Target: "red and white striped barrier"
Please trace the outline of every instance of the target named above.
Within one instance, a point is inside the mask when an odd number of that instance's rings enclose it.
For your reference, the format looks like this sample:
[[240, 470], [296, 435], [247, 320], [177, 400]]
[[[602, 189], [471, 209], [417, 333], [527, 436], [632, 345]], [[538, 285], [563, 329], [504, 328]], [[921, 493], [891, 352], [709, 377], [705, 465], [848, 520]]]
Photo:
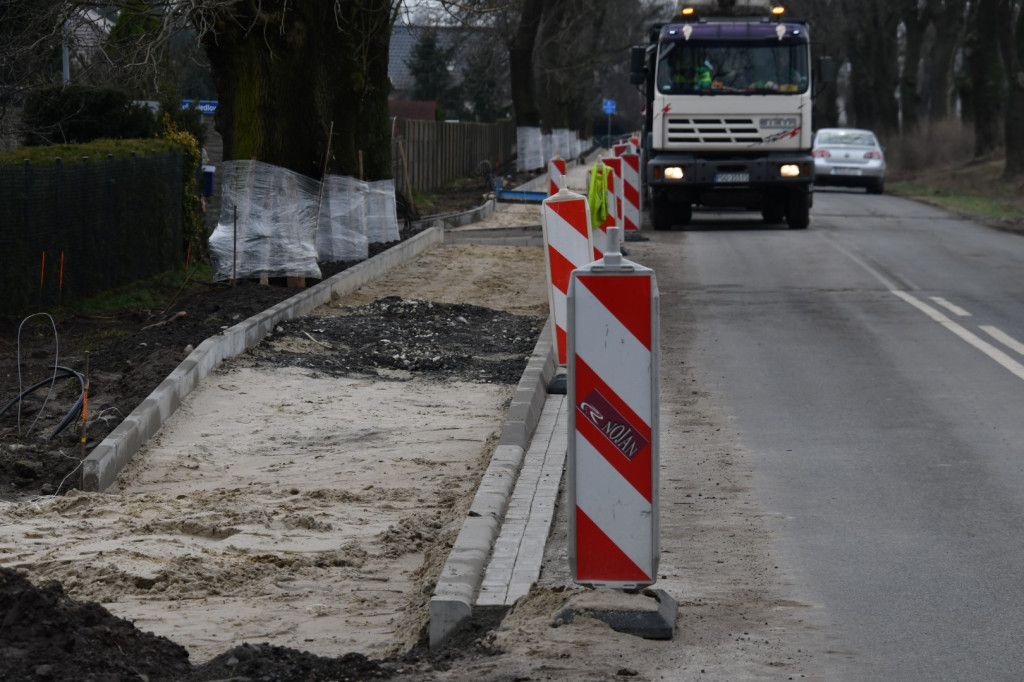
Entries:
[[621, 155], [622, 201], [622, 225], [624, 232], [632, 232], [639, 231], [641, 223], [641, 213], [642, 209], [640, 187], [640, 156], [632, 153]]
[[566, 161], [557, 156], [550, 160], [548, 164], [549, 186], [549, 197], [557, 194], [559, 190], [566, 187]]
[[590, 213], [586, 197], [564, 189], [542, 202], [542, 221], [550, 314], [555, 331], [559, 365], [565, 366], [567, 362], [567, 294], [572, 271], [602, 257], [594, 248], [591, 233]]
[[[609, 174], [609, 186], [607, 198], [608, 217], [601, 227], [606, 236], [610, 227], [622, 227], [622, 160], [617, 157], [606, 157], [602, 159], [602, 163], [612, 169], [613, 173]], [[602, 253], [610, 251], [617, 251], [624, 233], [619, 230], [620, 242], [613, 244], [609, 238], [605, 237], [604, 244], [600, 244]]]
[[613, 145], [612, 150], [614, 156], [618, 157], [628, 152], [629, 148], [628, 143], [621, 143]]
[[572, 272], [568, 297], [568, 393], [570, 408], [568, 479], [570, 565], [575, 583], [626, 588], [650, 585], [656, 581], [659, 558], [658, 469], [658, 375], [659, 297], [653, 271], [624, 259], [617, 250], [606, 254], [604, 258]]

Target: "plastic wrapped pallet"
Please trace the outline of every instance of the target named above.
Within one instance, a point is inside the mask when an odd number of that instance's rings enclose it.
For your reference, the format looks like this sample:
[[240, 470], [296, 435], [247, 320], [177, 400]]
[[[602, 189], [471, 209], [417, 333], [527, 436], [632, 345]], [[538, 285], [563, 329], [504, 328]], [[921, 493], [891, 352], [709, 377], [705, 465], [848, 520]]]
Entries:
[[222, 163], [222, 208], [218, 224], [210, 238], [209, 245], [215, 280], [274, 277], [299, 277], [320, 278], [316, 244], [318, 182], [288, 170], [258, 161], [233, 160]]
[[539, 127], [517, 127], [517, 170], [528, 171], [539, 169], [546, 166], [546, 162], [543, 157], [543, 137]]
[[335, 175], [329, 175], [324, 183], [316, 241], [319, 262], [339, 262], [365, 260], [368, 256], [368, 217], [367, 213], [369, 191], [366, 183], [350, 177]]
[[369, 243], [388, 243], [400, 240], [395, 193], [395, 184], [393, 179], [386, 179], [367, 183], [368, 188], [366, 214], [367, 235]]

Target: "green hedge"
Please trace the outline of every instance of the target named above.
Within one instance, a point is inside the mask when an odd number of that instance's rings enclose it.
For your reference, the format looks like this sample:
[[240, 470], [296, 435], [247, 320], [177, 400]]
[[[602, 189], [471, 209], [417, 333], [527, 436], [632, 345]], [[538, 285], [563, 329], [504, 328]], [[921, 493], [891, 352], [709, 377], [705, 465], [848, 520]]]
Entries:
[[0, 153], [0, 292], [0, 313], [11, 315], [33, 312], [94, 295], [184, 265], [187, 247], [186, 212], [182, 199], [191, 188], [185, 188], [185, 155], [179, 145], [163, 140], [98, 141], [90, 144], [24, 148]]

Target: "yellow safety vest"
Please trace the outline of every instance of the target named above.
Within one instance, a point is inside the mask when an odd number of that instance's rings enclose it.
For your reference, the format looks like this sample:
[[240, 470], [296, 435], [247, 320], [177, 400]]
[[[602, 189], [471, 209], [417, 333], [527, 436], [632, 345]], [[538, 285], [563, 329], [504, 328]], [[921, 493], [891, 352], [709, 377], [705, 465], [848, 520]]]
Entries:
[[600, 161], [592, 167], [587, 199], [590, 208], [592, 229], [597, 229], [606, 221], [608, 213], [607, 196], [607, 176], [612, 169]]

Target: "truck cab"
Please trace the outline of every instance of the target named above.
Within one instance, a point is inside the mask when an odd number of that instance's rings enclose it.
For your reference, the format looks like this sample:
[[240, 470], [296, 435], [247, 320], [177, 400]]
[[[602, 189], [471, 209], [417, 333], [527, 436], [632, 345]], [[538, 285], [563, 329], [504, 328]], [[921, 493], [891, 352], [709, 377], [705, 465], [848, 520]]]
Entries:
[[645, 162], [643, 176], [653, 228], [659, 230], [690, 222], [694, 206], [739, 208], [759, 211], [767, 223], [786, 222], [791, 229], [808, 227], [814, 169], [812, 153], [812, 77], [809, 27], [805, 21], [784, 19], [784, 8], [757, 0], [716, 1], [700, 7], [684, 3], [672, 21], [652, 27], [647, 45], [633, 49], [631, 61], [632, 82], [643, 85], [646, 106], [641, 146]]

